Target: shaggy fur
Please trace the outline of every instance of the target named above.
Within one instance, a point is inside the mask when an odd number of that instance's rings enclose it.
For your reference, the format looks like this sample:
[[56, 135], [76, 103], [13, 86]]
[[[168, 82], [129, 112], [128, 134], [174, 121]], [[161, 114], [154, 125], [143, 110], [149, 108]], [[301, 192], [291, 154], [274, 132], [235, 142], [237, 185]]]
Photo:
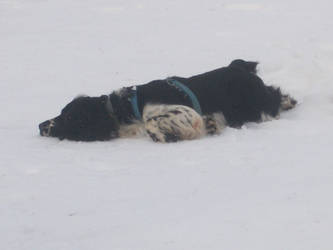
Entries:
[[[41, 123], [39, 127], [41, 135], [80, 141], [108, 140], [119, 137], [137, 136], [143, 134], [148, 134], [154, 141], [167, 142], [198, 138], [206, 134], [218, 134], [226, 126], [238, 128], [247, 122], [259, 122], [278, 118], [280, 111], [291, 109], [296, 105], [296, 101], [288, 95], [283, 95], [278, 87], [267, 86], [256, 74], [257, 63], [240, 60], [235, 60], [229, 66], [221, 68], [199, 75], [187, 78], [172, 77], [186, 86], [195, 94], [201, 106], [202, 117], [191, 107], [191, 100], [183, 91], [163, 80], [156, 80], [146, 84], [123, 88], [108, 95], [97, 97], [80, 97], [75, 99], [64, 108], [59, 116]], [[135, 88], [137, 94], [139, 111], [142, 115], [142, 121], [136, 120], [130, 100]]]

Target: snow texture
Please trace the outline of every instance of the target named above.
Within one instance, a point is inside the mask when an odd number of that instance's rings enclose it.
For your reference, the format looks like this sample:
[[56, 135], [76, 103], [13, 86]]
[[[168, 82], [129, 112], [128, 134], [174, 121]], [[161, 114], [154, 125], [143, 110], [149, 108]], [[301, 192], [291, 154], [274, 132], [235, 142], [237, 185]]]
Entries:
[[[227, 0], [128, 0], [0, 0], [0, 81], [1, 87], [0, 110], [0, 250], [170, 250], [332, 250], [333, 204], [332, 198], [333, 182], [333, 35], [332, 0], [280, 0], [235, 1]], [[219, 136], [171, 144], [156, 144], [147, 138], [118, 140], [107, 142], [82, 143], [39, 137], [37, 123], [57, 115], [63, 106], [78, 94], [99, 95], [109, 93], [117, 88], [174, 75], [189, 76], [226, 65], [236, 58], [260, 61], [260, 76], [269, 84], [280, 86], [299, 101], [297, 108], [281, 115], [281, 119], [260, 124], [251, 123], [238, 130], [228, 128]]]

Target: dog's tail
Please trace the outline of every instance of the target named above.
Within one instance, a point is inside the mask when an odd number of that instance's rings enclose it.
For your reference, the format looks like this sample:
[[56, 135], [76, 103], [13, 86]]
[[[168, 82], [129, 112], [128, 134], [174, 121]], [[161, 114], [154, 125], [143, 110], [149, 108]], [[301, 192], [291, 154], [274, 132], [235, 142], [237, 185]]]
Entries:
[[229, 67], [235, 67], [240, 68], [250, 73], [256, 74], [257, 72], [257, 68], [258, 62], [249, 61], [245, 61], [241, 59], [236, 59], [230, 63]]

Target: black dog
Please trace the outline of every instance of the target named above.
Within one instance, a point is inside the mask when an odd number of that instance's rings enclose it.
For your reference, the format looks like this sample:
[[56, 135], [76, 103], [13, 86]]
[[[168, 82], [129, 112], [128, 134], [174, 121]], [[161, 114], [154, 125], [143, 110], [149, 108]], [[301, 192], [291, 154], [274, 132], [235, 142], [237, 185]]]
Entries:
[[256, 75], [256, 69], [257, 63], [240, 60], [235, 60], [229, 66], [188, 78], [174, 77], [163, 80], [156, 80], [143, 85], [123, 88], [108, 95], [103, 95], [99, 97], [79, 97], [75, 99], [64, 108], [60, 115], [39, 125], [40, 135], [79, 141], [109, 140], [114, 138], [138, 135], [142, 133], [147, 134], [155, 141], [166, 142], [197, 138], [203, 135], [219, 133], [226, 126], [239, 128], [246, 122], [258, 122], [278, 118], [280, 111], [291, 109], [296, 105], [296, 101], [288, 95], [282, 95], [280, 89], [265, 85], [261, 79]]

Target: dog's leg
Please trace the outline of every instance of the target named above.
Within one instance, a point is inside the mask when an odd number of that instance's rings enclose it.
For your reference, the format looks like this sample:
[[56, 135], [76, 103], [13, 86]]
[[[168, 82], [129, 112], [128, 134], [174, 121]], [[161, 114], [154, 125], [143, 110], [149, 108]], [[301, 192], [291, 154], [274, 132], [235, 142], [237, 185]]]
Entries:
[[146, 105], [143, 111], [143, 119], [146, 131], [151, 138], [156, 142], [175, 142], [179, 140], [189, 140], [201, 137], [204, 133], [204, 122], [201, 116], [194, 110], [186, 106], [178, 105]]
[[296, 106], [297, 102], [296, 100], [288, 95], [282, 95], [281, 98], [280, 110], [284, 111], [287, 110], [294, 108]]
[[261, 120], [257, 121], [260, 122], [264, 122], [271, 121], [275, 119], [279, 119], [280, 118], [280, 114], [278, 114], [274, 117], [266, 113], [262, 112], [261, 115]]
[[212, 135], [219, 134], [220, 134], [223, 129], [227, 126], [227, 123], [223, 114], [221, 113], [212, 113], [214, 114], [204, 115], [203, 117], [205, 125], [206, 134]]
[[130, 138], [141, 137], [145, 135], [145, 130], [144, 126], [142, 122], [133, 122], [133, 124], [128, 125], [124, 125], [120, 126], [118, 133], [118, 136], [122, 138]]

